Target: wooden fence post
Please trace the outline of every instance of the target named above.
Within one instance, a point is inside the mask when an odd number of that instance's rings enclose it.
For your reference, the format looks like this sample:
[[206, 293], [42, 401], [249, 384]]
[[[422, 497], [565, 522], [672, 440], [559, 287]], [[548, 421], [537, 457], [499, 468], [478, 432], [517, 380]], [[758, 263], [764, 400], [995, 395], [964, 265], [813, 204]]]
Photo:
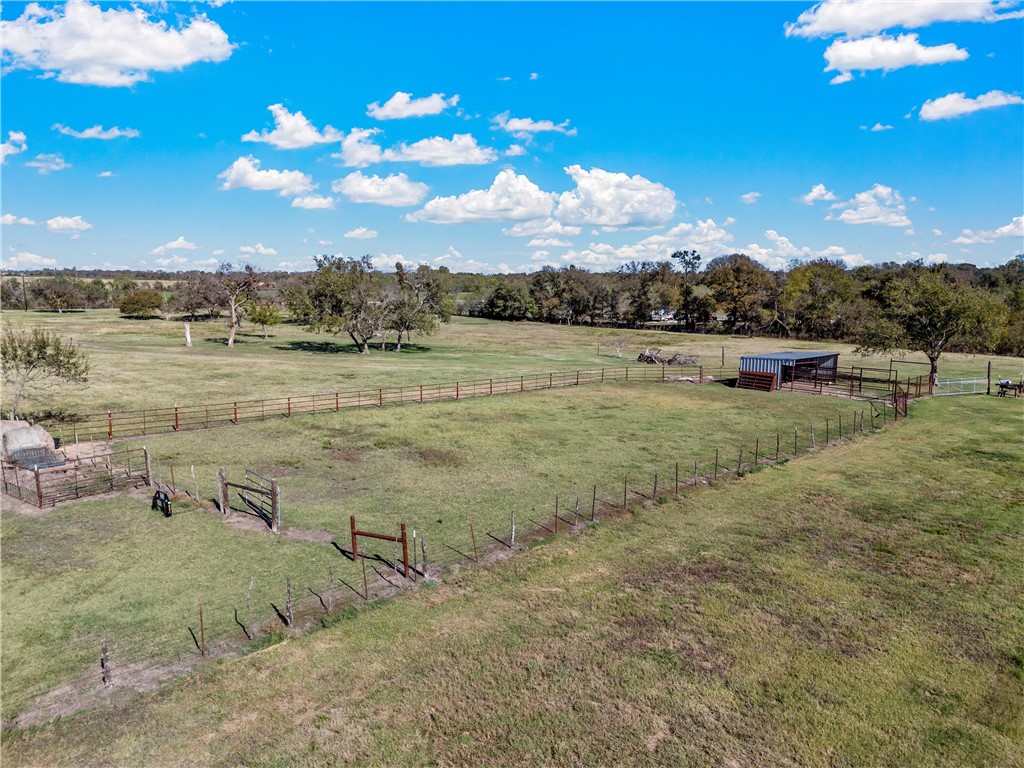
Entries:
[[755, 469], [758, 465], [759, 455], [759, 436], [755, 441]]
[[112, 413], [112, 411], [108, 410], [108, 439], [112, 440], [113, 436]]
[[176, 404], [174, 407], [174, 423], [173, 430], [178, 431], [180, 426], [179, 421], [179, 406]]
[[221, 512], [226, 515], [229, 509], [227, 479], [226, 469], [222, 467], [218, 470], [217, 479], [217, 484], [218, 502]]
[[290, 628], [293, 624], [292, 592], [292, 588], [290, 578], [286, 578], [286, 614], [287, 624]]
[[38, 503], [38, 508], [43, 508], [43, 494], [42, 490], [40, 474], [38, 466], [34, 468], [34, 474], [37, 493]]
[[110, 688], [112, 685], [111, 672], [108, 651], [107, 639], [104, 636], [101, 641], [101, 657], [100, 659], [102, 675], [102, 681], [105, 688]]
[[[475, 535], [475, 531], [472, 516], [469, 519], [469, 524], [472, 540], [474, 555], [474, 562], [478, 562], [478, 556], [477, 543]], [[557, 529], [557, 521], [556, 523], [556, 531]]]
[[409, 577], [408, 548], [407, 531], [406, 524], [404, 521], [400, 523], [400, 527], [402, 543], [403, 562], [404, 570], [404, 576], [407, 580]]
[[510, 512], [510, 527], [511, 531], [510, 538], [510, 548], [515, 548], [515, 515], [514, 510]]
[[719, 462], [719, 449], [716, 448], [715, 456], [714, 473], [713, 478], [714, 482], [717, 482], [717, 477]]
[[203, 610], [203, 606], [200, 601], [199, 608], [200, 630], [200, 646], [201, 656], [205, 657], [206, 653], [205, 638], [205, 632]]
[[591, 521], [594, 521], [596, 514], [597, 488], [596, 483], [593, 488], [592, 507]]
[[427, 553], [426, 538], [425, 533], [421, 533], [420, 542], [424, 572], [426, 575], [426, 570], [428, 563]]
[[146, 446], [143, 446], [143, 452], [145, 464], [145, 482], [147, 487], [152, 487], [152, 480], [151, 457]]

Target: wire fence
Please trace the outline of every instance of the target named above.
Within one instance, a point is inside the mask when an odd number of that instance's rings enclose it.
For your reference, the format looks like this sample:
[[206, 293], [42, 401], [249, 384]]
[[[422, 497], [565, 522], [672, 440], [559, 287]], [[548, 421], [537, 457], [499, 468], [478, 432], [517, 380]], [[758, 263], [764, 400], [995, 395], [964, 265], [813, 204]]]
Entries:
[[[59, 653], [68, 655], [66, 667], [88, 676], [78, 681], [79, 689], [95, 691], [96, 687], [135, 687], [140, 679], [182, 674], [206, 659], [224, 657], [261, 647], [289, 634], [332, 624], [351, 615], [357, 606], [399, 593], [424, 581], [442, 580], [452, 569], [514, 552], [529, 542], [557, 535], [578, 533], [593, 522], [629, 512], [782, 463], [879, 430], [900, 419], [897, 410], [884, 403], [868, 403], [869, 407], [841, 412], [818, 423], [796, 425], [790, 430], [748, 437], [729, 451], [722, 449], [685, 458], [664, 457], [642, 474], [635, 470], [577, 484], [570, 493], [553, 495], [548, 513], [527, 513], [511, 508], [496, 514], [491, 510], [481, 528], [469, 520], [469, 536], [452, 537], [426, 526], [412, 532], [406, 559], [396, 544], [361, 547], [353, 554], [344, 535], [324, 546], [324, 576], [318, 583], [294, 584], [285, 572], [254, 574], [232, 599], [210, 600], [198, 591], [191, 616], [179, 616], [171, 625], [140, 632], [123, 624], [115, 612], [107, 635], [72, 635]], [[46, 718], [47, 697], [33, 704], [31, 718]]]
[[137, 488], [150, 485], [149, 457], [145, 449], [125, 449], [69, 458], [58, 466], [26, 468], [0, 459], [0, 487], [3, 493], [40, 508], [90, 496], [131, 488]]

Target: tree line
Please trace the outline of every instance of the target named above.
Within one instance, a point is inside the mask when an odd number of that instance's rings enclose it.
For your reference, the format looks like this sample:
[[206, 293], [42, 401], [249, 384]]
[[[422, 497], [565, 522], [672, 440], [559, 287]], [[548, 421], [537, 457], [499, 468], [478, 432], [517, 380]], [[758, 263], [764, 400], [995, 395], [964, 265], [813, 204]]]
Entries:
[[121, 272], [111, 279], [65, 271], [6, 278], [0, 283], [4, 308], [39, 307], [54, 310], [117, 306], [126, 316], [146, 316], [158, 312], [190, 319], [228, 314], [229, 344], [243, 318], [265, 329], [287, 316], [311, 330], [348, 336], [362, 353], [391, 339], [396, 350], [414, 332], [428, 334], [456, 313], [497, 319], [636, 328], [661, 319], [660, 327], [689, 332], [769, 335], [783, 338], [848, 341], [866, 350], [918, 349], [934, 360], [944, 351], [976, 351], [1024, 356], [1024, 254], [998, 267], [982, 268], [967, 264], [894, 263], [848, 268], [840, 261], [793, 262], [786, 270], [771, 271], [740, 252], [704, 261], [698, 252], [682, 250], [663, 262], [631, 262], [612, 272], [598, 273], [572, 266], [514, 275], [455, 274], [422, 266], [412, 271], [397, 263], [394, 274], [374, 270], [370, 258], [315, 257], [316, 270], [298, 274], [260, 272], [249, 266], [222, 265], [215, 273], [195, 272], [161, 276], [163, 280], [143, 282]]

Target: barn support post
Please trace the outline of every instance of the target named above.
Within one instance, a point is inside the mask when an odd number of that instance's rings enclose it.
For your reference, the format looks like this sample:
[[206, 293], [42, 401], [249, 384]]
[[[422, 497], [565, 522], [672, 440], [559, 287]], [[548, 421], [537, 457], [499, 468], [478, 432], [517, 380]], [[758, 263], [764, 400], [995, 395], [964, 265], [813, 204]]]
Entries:
[[143, 446], [143, 453], [145, 465], [145, 482], [147, 487], [152, 487], [152, 478], [151, 457], [146, 446]]

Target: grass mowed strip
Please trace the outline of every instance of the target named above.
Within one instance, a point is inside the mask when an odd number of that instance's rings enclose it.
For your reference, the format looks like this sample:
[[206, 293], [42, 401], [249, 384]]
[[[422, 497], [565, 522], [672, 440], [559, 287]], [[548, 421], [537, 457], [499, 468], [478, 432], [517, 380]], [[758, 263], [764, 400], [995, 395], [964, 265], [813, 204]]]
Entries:
[[[230, 478], [239, 482], [247, 467], [279, 481], [285, 534], [278, 537], [259, 527], [240, 529], [182, 499], [169, 520], [151, 510], [146, 497], [111, 496], [29, 514], [5, 513], [3, 531], [4, 719], [14, 718], [36, 698], [92, 672], [104, 636], [121, 666], [159, 667], [194, 659], [198, 650], [190, 632], [220, 653], [245, 644], [241, 623], [249, 627], [249, 606], [261, 634], [282, 628], [274, 617], [285, 609], [289, 579], [295, 600], [314, 610], [333, 573], [337, 585], [332, 600], [359, 600], [343, 582], [362, 592], [362, 570], [330, 544], [349, 548], [349, 515], [355, 514], [361, 529], [396, 534], [401, 521], [427, 538], [431, 565], [448, 566], [474, 555], [473, 534], [480, 550], [509, 535], [510, 513], [516, 512], [519, 539], [539, 524], [553, 527], [554, 497], [559, 494], [562, 520], [572, 520], [577, 496], [584, 516], [589, 515], [595, 484], [601, 499], [621, 503], [623, 482], [627, 475], [630, 503], [652, 493], [656, 472], [664, 492], [673, 483], [676, 461], [684, 483], [692, 477], [692, 460], [698, 459], [700, 475], [712, 475], [716, 449], [723, 469], [737, 467], [739, 443], [746, 445], [745, 465], [753, 463], [755, 440], [764, 446], [760, 459], [774, 451], [776, 433], [784, 434], [783, 453], [792, 449], [792, 426], [799, 425], [800, 447], [808, 447], [810, 423], [816, 426], [819, 446], [824, 440], [826, 417], [836, 424], [836, 407], [853, 408], [849, 401], [786, 393], [767, 395], [710, 385], [618, 384], [249, 423], [223, 429], [146, 438], [154, 474], [166, 484], [174, 466], [177, 488], [193, 492], [192, 466], [203, 498], [213, 498], [216, 469], [226, 466]], [[390, 543], [364, 541], [364, 551], [392, 559]]]
[[606, 765], [1022, 765], [1024, 732], [1024, 533], [1024, 426], [1019, 409], [994, 398], [949, 398], [916, 404], [911, 421], [872, 439], [854, 442], [592, 528], [583, 535], [552, 540], [517, 556], [367, 610], [332, 627], [205, 670], [163, 690], [27, 731], [6, 731], [2, 757], [12, 765], [320, 765], [339, 764]]

